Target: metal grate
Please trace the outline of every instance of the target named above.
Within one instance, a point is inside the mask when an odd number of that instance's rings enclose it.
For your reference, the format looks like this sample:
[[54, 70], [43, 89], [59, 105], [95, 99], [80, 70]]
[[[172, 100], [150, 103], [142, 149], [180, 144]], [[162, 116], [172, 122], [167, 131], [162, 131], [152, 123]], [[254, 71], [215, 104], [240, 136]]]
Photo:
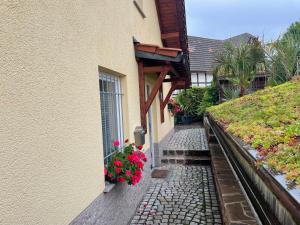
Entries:
[[122, 107], [122, 97], [121, 86], [119, 77], [110, 75], [102, 72], [100, 72], [99, 79], [100, 96], [101, 104], [102, 125], [104, 157], [105, 163], [114, 154], [113, 143], [116, 139], [123, 143], [123, 130]]

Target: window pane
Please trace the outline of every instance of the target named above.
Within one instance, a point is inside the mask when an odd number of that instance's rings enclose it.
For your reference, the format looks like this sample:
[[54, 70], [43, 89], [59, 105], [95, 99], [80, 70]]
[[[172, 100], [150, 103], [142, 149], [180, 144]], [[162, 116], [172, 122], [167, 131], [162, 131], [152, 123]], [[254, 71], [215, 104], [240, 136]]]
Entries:
[[213, 75], [207, 74], [207, 82], [212, 82], [213, 78]]
[[198, 82], [197, 77], [197, 73], [192, 73], [191, 75], [191, 79], [192, 83], [194, 83]]

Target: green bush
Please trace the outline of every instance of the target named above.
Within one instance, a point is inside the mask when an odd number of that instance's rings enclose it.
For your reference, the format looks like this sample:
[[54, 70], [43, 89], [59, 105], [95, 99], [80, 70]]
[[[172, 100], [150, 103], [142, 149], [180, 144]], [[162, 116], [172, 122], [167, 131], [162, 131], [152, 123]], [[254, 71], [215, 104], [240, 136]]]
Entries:
[[202, 118], [204, 114], [205, 113], [207, 108], [217, 104], [219, 100], [219, 96], [217, 88], [215, 86], [211, 86], [206, 88], [205, 89], [205, 90], [202, 101], [200, 103], [197, 107], [197, 113], [198, 117]]
[[177, 95], [176, 100], [184, 112], [185, 115], [195, 116], [199, 115], [197, 113], [197, 109], [200, 104], [201, 104], [206, 88], [194, 87], [189, 89], [184, 90]]

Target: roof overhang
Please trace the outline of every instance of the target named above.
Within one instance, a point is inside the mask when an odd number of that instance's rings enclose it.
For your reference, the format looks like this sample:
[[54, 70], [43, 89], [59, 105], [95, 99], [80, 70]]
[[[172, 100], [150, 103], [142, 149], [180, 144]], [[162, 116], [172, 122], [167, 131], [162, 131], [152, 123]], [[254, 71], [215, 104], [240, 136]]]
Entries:
[[154, 45], [146, 44], [142, 44], [138, 43], [135, 47], [135, 54], [136, 58], [143, 59], [153, 60], [162, 61], [177, 62], [181, 62], [183, 58], [182, 51], [181, 49], [171, 48], [162, 48], [158, 46]]
[[190, 84], [191, 77], [189, 60], [188, 43], [186, 26], [185, 5], [185, 0], [156, 0], [156, 4], [159, 21], [162, 42], [164, 47], [181, 49], [182, 60], [174, 65], [174, 67], [182, 77], [184, 77]]

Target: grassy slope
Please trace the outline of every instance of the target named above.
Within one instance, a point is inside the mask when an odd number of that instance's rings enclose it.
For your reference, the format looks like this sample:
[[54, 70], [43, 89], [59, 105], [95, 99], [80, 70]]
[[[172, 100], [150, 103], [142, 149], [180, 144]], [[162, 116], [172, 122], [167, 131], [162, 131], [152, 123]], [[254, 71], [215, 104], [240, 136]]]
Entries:
[[244, 97], [237, 99], [209, 108], [208, 112], [226, 128], [226, 130], [237, 136], [257, 149], [261, 160], [271, 168], [284, 173], [287, 179], [295, 182], [300, 186], [300, 78], [298, 77], [292, 81], [272, 88], [267, 88]]

